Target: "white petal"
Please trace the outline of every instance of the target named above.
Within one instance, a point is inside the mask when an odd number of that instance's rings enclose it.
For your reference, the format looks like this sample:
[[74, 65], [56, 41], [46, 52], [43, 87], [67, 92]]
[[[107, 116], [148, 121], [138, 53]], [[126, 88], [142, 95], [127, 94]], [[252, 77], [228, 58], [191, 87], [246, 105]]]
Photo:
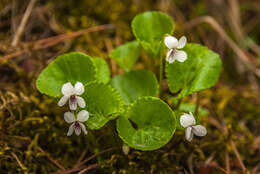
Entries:
[[187, 127], [185, 130], [185, 136], [188, 141], [191, 141], [193, 139], [193, 135], [192, 128], [191, 127]]
[[66, 96], [70, 96], [74, 94], [74, 88], [70, 82], [65, 83], [62, 87], [62, 94]]
[[205, 127], [200, 125], [195, 125], [197, 126], [192, 126], [192, 130], [195, 135], [198, 136], [205, 136], [207, 133], [207, 131]]
[[67, 101], [69, 98], [68, 96], [64, 96], [59, 100], [58, 105], [59, 107], [60, 105], [60, 107], [65, 105]]
[[74, 122], [69, 128], [68, 133], [67, 131], [67, 136], [71, 136], [74, 130]]
[[170, 49], [175, 48], [178, 46], [178, 41], [175, 37], [171, 36], [167, 36], [164, 38], [164, 42], [166, 46]]
[[74, 87], [75, 91], [75, 94], [78, 95], [82, 95], [84, 92], [84, 87], [82, 83], [81, 82], [77, 82], [75, 85], [75, 89]]
[[187, 59], [187, 55], [185, 51], [181, 51], [177, 50], [176, 51], [174, 55], [174, 59], [178, 60], [179, 62], [183, 62]]
[[175, 61], [173, 51], [175, 50], [171, 49], [167, 52], [167, 54], [166, 61], [170, 63], [173, 63]]
[[77, 120], [80, 122], [84, 122], [88, 120], [89, 116], [89, 112], [85, 110], [83, 110], [79, 112], [77, 116]]
[[81, 131], [81, 127], [77, 127], [73, 130], [75, 130], [75, 133], [78, 137], [80, 135]]
[[82, 97], [76, 96], [76, 99], [78, 104], [81, 108], [85, 108], [85, 104], [86, 106], [85, 101]]
[[65, 112], [67, 113], [64, 113], [64, 119], [67, 123], [71, 123], [75, 121], [75, 117], [73, 113], [69, 112]]
[[185, 128], [190, 127], [188, 126], [192, 126], [196, 124], [195, 118], [193, 117], [192, 113], [188, 114], [184, 113], [186, 114], [183, 114], [180, 118], [180, 124]]
[[177, 48], [179, 49], [183, 48], [186, 44], [187, 40], [185, 36], [183, 36], [179, 39]]
[[69, 104], [70, 110], [76, 110], [77, 108], [77, 99], [76, 98], [74, 99], [69, 99]]
[[81, 127], [81, 128], [85, 135], [88, 133], [84, 124], [83, 123], [79, 123]]

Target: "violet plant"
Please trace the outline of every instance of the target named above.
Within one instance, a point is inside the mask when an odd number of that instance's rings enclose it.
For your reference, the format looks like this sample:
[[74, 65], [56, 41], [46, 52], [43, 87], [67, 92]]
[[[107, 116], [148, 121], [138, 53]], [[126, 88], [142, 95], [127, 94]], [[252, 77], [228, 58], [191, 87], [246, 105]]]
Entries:
[[[109, 67], [104, 59], [94, 58], [79, 52], [68, 53], [60, 56], [46, 67], [39, 76], [36, 83], [38, 90], [42, 93], [50, 96], [59, 99], [58, 105], [63, 106], [68, 103], [68, 111], [64, 115], [65, 121], [71, 124], [67, 135], [72, 135], [74, 130], [77, 136], [82, 131], [87, 134], [86, 127], [91, 130], [100, 129], [111, 120], [116, 119], [117, 132], [120, 138], [130, 147], [141, 150], [155, 150], [165, 145], [173, 136], [176, 129], [185, 130], [186, 140], [191, 141], [194, 135], [201, 136], [205, 136], [207, 132], [205, 126], [197, 125], [195, 119], [192, 113], [196, 114], [194, 107], [186, 110], [187, 114], [179, 107], [170, 107], [164, 100], [159, 97], [164, 72], [167, 79], [170, 92], [174, 94], [174, 101], [181, 102], [182, 98], [205, 89], [212, 87], [218, 80], [222, 65], [219, 55], [210, 50], [206, 47], [193, 43], [187, 43], [186, 37], [181, 37], [179, 40], [172, 36], [174, 29], [174, 24], [171, 18], [166, 14], [159, 12], [146, 12], [136, 16], [132, 22], [132, 29], [136, 40], [126, 43], [115, 49], [110, 53], [109, 57], [115, 61], [125, 72], [124, 73], [111, 78]], [[154, 73], [146, 69], [140, 70], [131, 70], [140, 57], [143, 50], [149, 53], [152, 59], [160, 58], [160, 68], [159, 81]]]

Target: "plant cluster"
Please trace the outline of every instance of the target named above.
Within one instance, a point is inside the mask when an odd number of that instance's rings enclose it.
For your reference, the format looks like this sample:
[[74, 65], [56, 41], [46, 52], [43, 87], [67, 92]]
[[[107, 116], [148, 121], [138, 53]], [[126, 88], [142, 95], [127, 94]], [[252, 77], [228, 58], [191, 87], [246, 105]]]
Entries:
[[[170, 92], [174, 94], [174, 100], [180, 103], [183, 97], [187, 96], [200, 91], [214, 86], [218, 79], [221, 69], [221, 60], [217, 54], [205, 47], [198, 44], [190, 43], [186, 44], [187, 40], [183, 35], [179, 40], [172, 36], [174, 29], [174, 24], [171, 18], [166, 14], [159, 12], [146, 12], [136, 16], [133, 20], [131, 27], [136, 40], [126, 43], [115, 49], [110, 53], [109, 57], [115, 61], [125, 72], [112, 78], [109, 67], [105, 60], [101, 58], [93, 58], [82, 53], [76, 52], [65, 54], [60, 56], [45, 68], [37, 79], [37, 88], [42, 93], [58, 99], [59, 97], [58, 106], [64, 106], [68, 100], [70, 112], [64, 114], [65, 122], [72, 123], [67, 134], [71, 136], [75, 129], [76, 136], [80, 134], [81, 130], [87, 135], [86, 127], [91, 130], [100, 129], [111, 120], [117, 119], [117, 130], [119, 137], [129, 146], [141, 150], [154, 150], [159, 148], [166, 144], [172, 137], [176, 129], [185, 130], [187, 140], [191, 142], [193, 135], [202, 136], [206, 135], [206, 128], [200, 125], [196, 125], [196, 121], [192, 113], [197, 114], [194, 110], [189, 110], [189, 114], [181, 112], [177, 107], [173, 109], [160, 97], [161, 87], [165, 71], [165, 74]], [[151, 59], [160, 59], [160, 68], [159, 81], [154, 73], [146, 69], [140, 70], [131, 70], [141, 55], [143, 49], [150, 55]], [[167, 48], [168, 50], [167, 54], [164, 53]]]

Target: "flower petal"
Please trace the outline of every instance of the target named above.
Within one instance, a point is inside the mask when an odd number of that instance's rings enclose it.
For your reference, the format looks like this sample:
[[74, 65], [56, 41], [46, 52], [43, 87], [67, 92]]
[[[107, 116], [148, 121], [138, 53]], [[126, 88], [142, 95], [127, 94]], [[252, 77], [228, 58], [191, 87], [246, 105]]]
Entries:
[[77, 82], [75, 85], [75, 89], [74, 87], [75, 91], [75, 94], [78, 95], [82, 95], [84, 92], [84, 86], [81, 82]]
[[164, 42], [166, 46], [170, 49], [175, 48], [178, 46], [178, 41], [175, 37], [171, 36], [167, 36], [164, 38]]
[[85, 135], [88, 133], [84, 124], [83, 123], [79, 123], [81, 127], [81, 128]]
[[64, 96], [59, 100], [58, 105], [59, 107], [60, 105], [60, 107], [65, 105], [67, 101], [69, 98], [68, 96]]
[[85, 108], [86, 104], [85, 105], [85, 101], [82, 97], [76, 96], [77, 103], [81, 108]]
[[181, 51], [177, 50], [176, 51], [174, 55], [174, 59], [178, 60], [179, 62], [183, 62], [187, 59], [187, 55], [185, 51]]
[[193, 139], [193, 135], [192, 128], [191, 127], [187, 127], [185, 130], [185, 136], [188, 141], [191, 141]]
[[187, 39], [185, 36], [183, 36], [179, 39], [177, 48], [180, 49], [182, 48], [186, 45]]
[[67, 136], [71, 136], [73, 134], [74, 128], [74, 122], [72, 125], [71, 124], [67, 133]]
[[70, 96], [74, 94], [75, 90], [74, 92], [74, 88], [70, 82], [65, 83], [62, 87], [62, 94], [66, 96]]
[[83, 110], [79, 112], [77, 116], [77, 120], [80, 122], [84, 122], [88, 120], [89, 116], [89, 112], [85, 110]]
[[195, 135], [198, 136], [205, 136], [207, 133], [207, 131], [205, 127], [201, 125], [195, 125], [197, 126], [192, 126], [192, 130]]
[[172, 63], [175, 61], [174, 56], [174, 52], [173, 54], [174, 50], [172, 49], [170, 49], [167, 53], [166, 61], [171, 64]]
[[64, 119], [67, 123], [71, 123], [75, 121], [75, 117], [73, 113], [69, 112], [65, 112], [67, 113], [64, 113]]
[[195, 118], [193, 117], [192, 113], [188, 114], [187, 113], [183, 114], [180, 118], [180, 124], [185, 128], [190, 127], [188, 126], [192, 126], [196, 124]]
[[75, 127], [74, 129], [75, 131], [75, 133], [78, 137], [80, 135], [81, 131], [81, 127]]
[[71, 99], [70, 97], [69, 102], [69, 106], [70, 110], [76, 110], [77, 108], [77, 101], [75, 97], [75, 99]]

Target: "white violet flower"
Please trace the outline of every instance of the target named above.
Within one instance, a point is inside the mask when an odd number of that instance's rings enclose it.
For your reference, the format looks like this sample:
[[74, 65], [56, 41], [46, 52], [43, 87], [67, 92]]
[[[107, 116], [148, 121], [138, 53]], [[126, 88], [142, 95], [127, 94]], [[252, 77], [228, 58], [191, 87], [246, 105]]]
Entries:
[[207, 133], [207, 131], [205, 127], [201, 125], [196, 125], [196, 122], [194, 117], [192, 113], [191, 112], [188, 114], [183, 114], [180, 118], [180, 123], [185, 129], [185, 136], [188, 141], [191, 141], [193, 137], [194, 133], [197, 136], [205, 136]]
[[164, 40], [164, 42], [166, 46], [169, 50], [167, 54], [166, 61], [170, 63], [172, 63], [176, 60], [180, 62], [184, 62], [187, 58], [187, 55], [185, 51], [177, 50], [179, 49], [183, 49], [186, 44], [187, 40], [185, 36], [182, 36], [179, 40], [172, 36], [166, 36]]
[[82, 128], [82, 130], [86, 135], [87, 133], [87, 131], [85, 125], [82, 123], [87, 121], [89, 117], [89, 112], [85, 110], [83, 110], [81, 111], [77, 114], [77, 118], [75, 118], [74, 114], [71, 112], [66, 112], [64, 115], [64, 120], [68, 123], [72, 123], [67, 133], [67, 136], [71, 136], [75, 130], [75, 133], [77, 136], [80, 135], [81, 131]]
[[69, 99], [69, 104], [70, 110], [76, 110], [78, 105], [82, 108], [86, 107], [85, 106], [85, 102], [83, 98], [78, 96], [81, 95], [84, 93], [84, 87], [82, 83], [81, 82], [77, 82], [73, 88], [72, 84], [70, 82], [66, 82], [62, 87], [61, 91], [64, 96], [59, 100], [58, 105], [59, 106], [64, 106]]

